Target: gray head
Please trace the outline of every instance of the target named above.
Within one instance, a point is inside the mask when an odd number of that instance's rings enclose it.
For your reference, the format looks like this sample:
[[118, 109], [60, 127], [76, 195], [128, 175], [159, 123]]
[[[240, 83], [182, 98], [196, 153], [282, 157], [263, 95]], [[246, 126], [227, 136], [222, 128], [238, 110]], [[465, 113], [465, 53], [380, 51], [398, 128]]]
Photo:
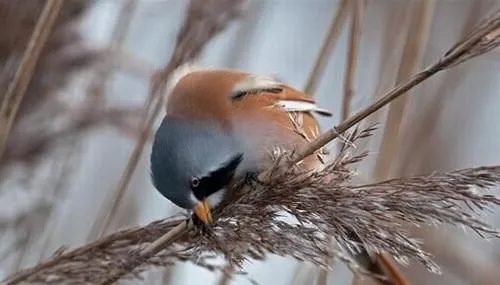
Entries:
[[212, 195], [224, 189], [232, 180], [235, 173], [243, 158], [243, 153], [236, 140], [221, 130], [215, 123], [207, 121], [193, 123], [195, 122], [179, 118], [166, 116], [156, 133], [151, 154], [151, 173], [153, 184], [161, 194], [178, 206], [187, 209], [193, 210], [203, 220], [211, 220], [209, 205], [207, 199]]

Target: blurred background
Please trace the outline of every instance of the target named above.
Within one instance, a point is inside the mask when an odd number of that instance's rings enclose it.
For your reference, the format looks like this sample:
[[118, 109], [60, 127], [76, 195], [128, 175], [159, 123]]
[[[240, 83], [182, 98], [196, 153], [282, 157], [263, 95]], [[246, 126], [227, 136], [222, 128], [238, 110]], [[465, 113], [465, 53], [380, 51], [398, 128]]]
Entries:
[[[66, 1], [8, 133], [0, 163], [0, 274], [2, 278], [52, 255], [60, 247], [81, 245], [121, 228], [148, 223], [181, 212], [154, 189], [149, 178], [150, 141], [140, 142], [140, 129], [150, 102], [148, 95], [150, 80], [154, 73], [169, 61], [188, 0], [108, 0], [86, 1]], [[297, 88], [311, 91], [321, 106], [335, 112], [332, 118], [320, 118], [323, 128], [328, 128], [342, 121], [342, 105], [345, 89], [352, 90], [351, 113], [363, 107], [413, 74], [436, 61], [488, 13], [500, 7], [500, 0], [428, 0], [410, 1], [386, 0], [350, 1], [332, 0], [257, 0], [248, 2], [245, 13], [211, 41], [198, 59], [198, 63], [207, 66], [242, 69], [249, 72], [274, 76]], [[494, 51], [435, 76], [414, 89], [408, 94], [370, 117], [367, 121], [381, 123], [377, 134], [359, 147], [369, 149], [372, 155], [359, 166], [359, 183], [395, 177], [500, 163], [500, 131], [498, 115], [500, 104], [500, 51]], [[487, 242], [460, 229], [420, 229], [416, 234], [424, 240], [424, 247], [434, 254], [443, 271], [442, 275], [428, 274], [423, 267], [414, 263], [403, 269], [413, 284], [499, 284], [500, 241]], [[270, 256], [266, 262], [248, 263], [248, 277], [236, 277], [228, 283], [221, 276], [190, 264], [177, 264], [170, 268], [153, 269], [143, 274], [144, 281], [127, 281], [122, 284], [250, 284], [252, 279], [261, 284], [316, 284], [320, 270], [282, 257]], [[45, 0], [0, 0], [0, 98], [4, 98], [44, 4]], [[345, 266], [338, 263], [325, 284], [352, 284], [353, 275]], [[321, 49], [328, 35], [334, 40], [321, 60], [325, 67], [324, 71], [311, 75]], [[128, 185], [123, 185], [123, 174], [134, 153], [139, 161]], [[107, 209], [112, 212], [107, 223], [103, 211], [119, 189], [125, 189], [116, 209]], [[500, 223], [499, 211], [493, 211], [486, 220], [498, 227]], [[369, 279], [357, 284], [370, 284]]]

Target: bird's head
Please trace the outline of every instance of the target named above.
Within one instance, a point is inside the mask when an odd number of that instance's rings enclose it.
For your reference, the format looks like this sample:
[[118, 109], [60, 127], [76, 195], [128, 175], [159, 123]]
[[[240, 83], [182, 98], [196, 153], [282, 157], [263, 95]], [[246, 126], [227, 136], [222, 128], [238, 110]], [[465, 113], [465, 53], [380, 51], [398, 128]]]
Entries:
[[207, 224], [212, 222], [211, 209], [221, 201], [228, 186], [232, 181], [243, 158], [243, 154], [235, 140], [209, 121], [193, 122], [186, 119], [166, 116], [156, 133], [151, 154], [151, 174], [154, 186], [164, 196], [179, 207], [194, 211], [198, 218]]

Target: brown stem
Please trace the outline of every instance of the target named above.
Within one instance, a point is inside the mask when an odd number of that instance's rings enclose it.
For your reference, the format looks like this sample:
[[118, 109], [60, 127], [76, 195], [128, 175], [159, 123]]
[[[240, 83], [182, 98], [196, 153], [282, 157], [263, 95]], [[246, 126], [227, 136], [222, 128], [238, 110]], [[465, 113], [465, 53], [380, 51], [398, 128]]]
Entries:
[[[98, 250], [105, 247], [114, 242], [121, 239], [125, 239], [128, 237], [139, 234], [143, 232], [143, 228], [134, 228], [132, 229], [126, 230], [112, 234], [104, 238], [77, 248], [59, 255], [55, 255], [47, 260], [38, 264], [36, 267], [26, 269], [17, 273], [2, 281], [2, 284], [9, 285], [18, 284], [25, 281], [31, 277], [44, 270], [52, 267], [65, 261], [70, 260], [78, 256], [94, 250]], [[166, 227], [171, 228], [167, 233], [172, 232], [174, 227], [180, 227], [180, 225], [188, 222], [167, 222]]]
[[[342, 102], [341, 119], [346, 120], [350, 112], [350, 107], [354, 91], [356, 70], [359, 54], [363, 22], [364, 22], [365, 4], [363, 0], [354, 0], [349, 3], [351, 6], [351, 17], [349, 34], [349, 38], [347, 60], [344, 82], [344, 92]], [[330, 270], [322, 269], [321, 270], [318, 277], [317, 285], [327, 285], [329, 280]], [[332, 243], [334, 243], [335, 239], [332, 239]]]
[[328, 62], [328, 60], [335, 45], [339, 37], [342, 30], [342, 27], [345, 22], [346, 17], [348, 9], [347, 0], [342, 0], [338, 7], [329, 27], [328, 32], [322, 43], [320, 51], [316, 59], [314, 67], [310, 73], [305, 87], [303, 91], [311, 97], [316, 91]]
[[[110, 45], [111, 49], [117, 49], [121, 47], [125, 41], [129, 31], [134, 13], [137, 5], [137, 0], [127, 0], [123, 2], [113, 31]], [[105, 57], [105, 63], [98, 66], [89, 85], [87, 92], [90, 97], [90, 99], [97, 100], [96, 103], [103, 103], [104, 97], [105, 87], [108, 80], [112, 74], [115, 68], [117, 58], [113, 56]]]
[[220, 285], [228, 285], [232, 279], [232, 276], [234, 271], [234, 267], [230, 264], [228, 264], [225, 268], [222, 273], [222, 275], [217, 284]]
[[[143, 151], [146, 143], [151, 132], [151, 128], [158, 115], [160, 113], [163, 101], [161, 98], [158, 98], [149, 118], [145, 123], [140, 132], [134, 149], [128, 161], [125, 169], [122, 175], [111, 200], [105, 201], [105, 205], [100, 209], [103, 209], [102, 214], [98, 216], [103, 218], [99, 221], [96, 221], [92, 229], [89, 238], [92, 238], [96, 233], [98, 238], [104, 235], [106, 230], [109, 226], [116, 212], [131, 179], [132, 175], [136, 168]], [[154, 97], [160, 97], [159, 95]]]
[[344, 90], [341, 115], [342, 120], [345, 120], [349, 116], [351, 103], [354, 92], [355, 78], [361, 38], [365, 6], [363, 0], [351, 1], [353, 11], [349, 36], [349, 45], [347, 58], [346, 73], [344, 81]]
[[189, 227], [188, 220], [180, 223], [176, 226], [142, 250], [136, 257], [130, 258], [128, 263], [120, 270], [112, 274], [105, 280], [99, 283], [101, 285], [108, 285], [112, 284], [117, 281], [125, 275], [133, 271], [137, 267], [144, 263], [147, 260], [176, 241], [176, 240], [188, 231]]
[[6, 147], [8, 137], [16, 116], [41, 56], [43, 50], [55, 25], [57, 19], [62, 6], [65, 2], [62, 0], [48, 0], [46, 3], [34, 29], [22, 59], [12, 81], [9, 85], [6, 93], [4, 97], [0, 111], [0, 157], [2, 157]]
[[[500, 17], [496, 17], [493, 21], [476, 31], [463, 41], [458, 44], [445, 54], [439, 61], [413, 76], [410, 80], [397, 86], [368, 106], [358, 112], [354, 115], [345, 120], [337, 126], [325, 132], [313, 141], [297, 151], [290, 163], [295, 163], [310, 155], [337, 137], [341, 134], [355, 125], [365, 118], [399, 97], [411, 89], [430, 77], [441, 71], [457, 64], [463, 62], [463, 58], [469, 59], [468, 55], [481, 40], [492, 32], [500, 27]], [[476, 51], [475, 56], [482, 54]], [[485, 53], [491, 49], [482, 51]]]
[[[396, 81], [396, 85], [408, 80], [414, 72], [419, 62], [428, 39], [435, 3], [433, 0], [426, 0], [413, 4], [411, 8], [414, 12], [407, 33], [407, 38], [397, 76]], [[396, 151], [399, 140], [399, 134], [400, 126], [405, 114], [408, 96], [402, 96], [390, 104], [389, 110], [381, 145], [375, 168], [375, 173], [376, 180], [383, 180], [388, 178]], [[377, 256], [379, 262], [384, 266], [387, 273], [394, 282], [399, 285], [406, 285], [410, 284], [406, 277], [392, 261], [388, 255], [381, 254]]]
[[[407, 34], [407, 39], [397, 77], [396, 84], [407, 81], [414, 72], [421, 58], [428, 40], [433, 13], [436, 2], [431, 0], [425, 0], [415, 4], [413, 18]], [[394, 100], [390, 105], [383, 136], [375, 168], [375, 176], [379, 179], [384, 179], [391, 175], [391, 168], [393, 164], [394, 156], [396, 154], [400, 139], [399, 135], [402, 122], [404, 120], [406, 107], [409, 96], [403, 96], [397, 100]]]

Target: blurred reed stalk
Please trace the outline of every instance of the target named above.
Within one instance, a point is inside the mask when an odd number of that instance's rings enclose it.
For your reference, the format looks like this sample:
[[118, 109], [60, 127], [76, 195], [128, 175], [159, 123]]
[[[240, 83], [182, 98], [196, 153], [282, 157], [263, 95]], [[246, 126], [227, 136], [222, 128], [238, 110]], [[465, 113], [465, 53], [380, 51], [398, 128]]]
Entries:
[[[417, 2], [410, 3], [413, 12], [411, 16], [411, 20], [403, 53], [396, 80], [396, 85], [409, 80], [416, 70], [420, 62], [428, 40], [433, 17], [436, 4], [436, 0], [425, 0]], [[395, 100], [390, 104], [380, 148], [375, 167], [375, 179], [379, 180], [390, 178], [395, 155], [398, 151], [400, 140], [400, 131], [403, 120], [406, 118], [405, 112], [409, 97], [408, 94]]]
[[[415, 72], [420, 61], [428, 39], [433, 16], [433, 12], [436, 4], [434, 0], [425, 0], [409, 4], [411, 11], [410, 22], [407, 33], [407, 37], [395, 84], [397, 85], [409, 80]], [[392, 160], [397, 151], [400, 137], [398, 133], [404, 116], [404, 111], [407, 104], [408, 94], [395, 100], [390, 104], [379, 154], [378, 153], [375, 169], [375, 181], [381, 181], [389, 178], [389, 172], [392, 166]], [[381, 254], [378, 259], [384, 262], [392, 279], [398, 284], [405, 285], [410, 284], [406, 277], [397, 269], [396, 265], [392, 263], [389, 256]], [[362, 284], [361, 275], [357, 283], [355, 284]]]
[[[4, 151], [0, 160], [0, 181], [8, 186], [1, 189], [3, 194], [11, 192], [27, 195], [25, 200], [17, 207], [16, 203], [12, 206], [15, 210], [11, 216], [2, 218], [0, 226], [2, 230], [1, 241], [10, 244], [9, 237], [15, 241], [8, 251], [2, 250], [5, 266], [15, 268], [37, 260], [36, 256], [44, 257], [45, 246], [50, 242], [55, 224], [53, 217], [57, 215], [73, 170], [71, 164], [77, 164], [72, 158], [77, 155], [78, 135], [96, 126], [108, 124], [126, 133], [137, 133], [133, 125], [136, 113], [135, 109], [96, 106], [95, 102], [85, 102], [73, 108], [70, 96], [72, 92], [59, 92], [70, 83], [74, 73], [92, 65], [104, 53], [100, 50], [87, 47], [75, 24], [92, 4], [88, 1], [75, 0], [57, 1], [48, 1], [10, 0], [0, 2], [0, 13], [4, 24], [0, 44], [0, 85], [6, 85], [0, 97], [3, 101], [2, 110], [13, 111], [11, 123], [0, 131], [9, 131], [5, 137]], [[39, 173], [43, 173], [48, 166], [50, 170], [50, 176], [37, 185]], [[13, 176], [11, 170], [21, 166], [26, 171], [19, 171]], [[9, 266], [8, 255], [14, 256], [14, 266]], [[91, 89], [89, 94], [83, 94], [86, 99], [95, 95]], [[109, 51], [110, 58], [118, 58], [113, 51]], [[30, 178], [22, 181], [19, 176]], [[9, 204], [8, 198], [1, 201]], [[9, 102], [15, 102], [15, 109]], [[105, 97], [104, 91], [98, 96]]]
[[[393, 162], [392, 176], [411, 175], [443, 168], [443, 161], [450, 161], [447, 152], [442, 150], [452, 148], [457, 141], [448, 139], [437, 144], [432, 142], [432, 138], [438, 134], [439, 123], [442, 119], [443, 111], [454, 96], [469, 72], [469, 68], [457, 68], [443, 76], [439, 85], [433, 93], [435, 94], [418, 115], [421, 120], [411, 120], [406, 122], [400, 133], [401, 144], [406, 147], [398, 147], [398, 159]], [[499, 262], [489, 251], [485, 251], [453, 230], [439, 229], [428, 227], [417, 229], [409, 226], [411, 231], [425, 241], [426, 248], [435, 254], [437, 259], [447, 270], [454, 279], [458, 279], [471, 284], [495, 284], [495, 280], [500, 280], [500, 275], [494, 266]], [[474, 5], [465, 18], [460, 34], [465, 37], [474, 28], [484, 11], [493, 11], [494, 1], [490, 1], [490, 6], [486, 2], [482, 5]], [[408, 273], [415, 277], [426, 278], [418, 267], [413, 269]], [[433, 282], [433, 280], [425, 280], [421, 282]]]
[[48, 0], [45, 4], [42, 12], [33, 31], [20, 64], [13, 79], [10, 83], [6, 93], [3, 99], [0, 111], [0, 159], [5, 151], [8, 138], [13, 125], [29, 84], [34, 73], [45, 45], [54, 27], [64, 1], [62, 0]]
[[[122, 4], [111, 38], [110, 49], [120, 49], [124, 42], [130, 28], [132, 18], [137, 6], [137, 0], [128, 0]], [[105, 200], [96, 218], [87, 238], [87, 241], [93, 240], [94, 238], [102, 236], [109, 227], [120, 203], [122, 197], [119, 192], [116, 198], [116, 202], [108, 213], [109, 200]], [[111, 75], [113, 71], [114, 58], [110, 57], [107, 62], [96, 71], [88, 89], [95, 95], [90, 99], [98, 102], [103, 100], [102, 96], [108, 79]], [[147, 118], [148, 113], [147, 110], [149, 106], [146, 106], [145, 110], [142, 111], [140, 127], [142, 127]], [[136, 135], [139, 142], [144, 132], [150, 133], [147, 129], [145, 132], [143, 127]], [[129, 180], [132, 174], [133, 173], [129, 173]], [[135, 152], [137, 151], [137, 142]]]
[[[15, 271], [25, 263], [36, 260], [37, 252], [44, 253], [37, 244], [46, 242], [50, 236], [50, 216], [54, 214], [57, 202], [65, 191], [64, 185], [69, 179], [67, 163], [58, 164], [53, 162], [69, 157], [69, 144], [60, 143], [57, 149], [51, 148], [65, 139], [57, 135], [68, 135], [65, 142], [71, 141], [82, 130], [83, 126], [53, 130], [52, 119], [68, 115], [66, 107], [57, 93], [69, 82], [74, 72], [90, 66], [99, 55], [98, 51], [85, 48], [77, 30], [73, 25], [88, 8], [88, 4], [77, 0], [59, 1], [34, 1], [17, 0], [13, 1], [1, 1], [0, 8], [2, 23], [0, 42], [0, 79], [2, 106], [1, 129], [2, 151], [0, 159], [0, 181], [2, 185], [2, 207], [12, 207], [9, 215], [1, 217], [2, 261], [5, 271]], [[40, 181], [38, 167], [51, 168], [50, 175], [34, 189], [33, 185]], [[16, 201], [9, 201], [12, 195], [26, 195], [22, 202]], [[24, 170], [12, 175], [18, 166], [24, 166]], [[51, 158], [42, 161], [49, 153], [54, 154]], [[72, 116], [65, 116], [66, 122]], [[86, 126], [97, 123], [94, 121]]]
[[[355, 78], [362, 34], [362, 30], [364, 21], [366, 5], [365, 0], [354, 0], [349, 3], [350, 15], [350, 26], [348, 40], [348, 47], [347, 60], [345, 68], [345, 74], [343, 88], [344, 93], [343, 94], [341, 108], [341, 121], [345, 120], [349, 117], [351, 102], [355, 92]], [[318, 277], [318, 285], [328, 285], [330, 270], [322, 269], [321, 270]], [[335, 246], [335, 241], [332, 237], [332, 246]], [[334, 262], [332, 259], [332, 266]]]
[[346, 19], [349, 8], [347, 0], [342, 0], [337, 7], [336, 12], [333, 16], [326, 35], [322, 42], [321, 47], [314, 64], [313, 68], [310, 72], [304, 88], [305, 93], [313, 97], [317, 90], [334, 48], [337, 42]]
[[[379, 58], [378, 63], [379, 68], [377, 71], [377, 84], [371, 98], [374, 100], [385, 93], [382, 92], [391, 88], [395, 85], [395, 79], [397, 75], [397, 70], [402, 58], [402, 47], [406, 42], [407, 29], [412, 12], [411, 7], [408, 2], [398, 4], [391, 6], [391, 12], [392, 16], [387, 19], [387, 23], [384, 29], [382, 37], [382, 45], [379, 53], [375, 58]], [[364, 121], [364, 125], [374, 125], [382, 120], [382, 115], [385, 115], [384, 112], [376, 112]], [[381, 137], [376, 135], [368, 140], [361, 141], [357, 148], [365, 149], [370, 145], [370, 141], [376, 138], [377, 140]]]
[[[426, 108], [418, 115], [421, 120], [413, 121], [403, 128], [401, 133], [402, 143], [405, 147], [398, 149], [398, 156], [397, 165], [393, 166], [393, 176], [409, 175], [424, 172], [441, 168], [439, 161], [446, 161], [450, 158], [443, 152], [431, 150], [436, 147], [446, 149], [453, 147], [454, 141], [444, 142], [443, 146], [432, 144], [429, 139], [438, 134], [438, 123], [442, 117], [443, 111], [448, 101], [452, 100], [460, 85], [468, 75], [470, 69], [458, 68], [445, 75], [434, 93], [438, 96], [433, 96], [432, 100], [426, 104]], [[484, 252], [472, 243], [453, 232], [430, 228], [418, 229], [410, 229], [423, 239], [429, 251], [433, 252], [450, 273], [454, 274], [456, 278], [463, 280], [472, 284], [494, 284], [499, 277], [493, 265], [499, 262], [488, 252]], [[465, 23], [462, 28], [461, 34], [465, 36], [471, 31], [484, 11], [491, 11], [495, 1], [491, 1], [491, 6], [486, 3], [482, 5], [474, 5], [464, 20]], [[410, 273], [414, 276], [422, 276], [418, 269], [414, 268]], [[442, 241], [449, 241], [445, 245]]]
[[[87, 91], [90, 100], [98, 101], [95, 104], [104, 104], [106, 85], [109, 79], [112, 75], [115, 69], [117, 64], [115, 63], [119, 58], [115, 56], [110, 56], [105, 58], [105, 62], [97, 67], [90, 81]], [[121, 7], [114, 28], [111, 35], [110, 45], [110, 50], [120, 50], [125, 42], [131, 26], [132, 20], [136, 10], [137, 4], [137, 0], [126, 0], [121, 2]]]
[[[440, 96], [434, 96], [428, 110], [420, 117], [422, 121], [411, 129], [403, 128], [404, 133], [401, 136], [401, 138], [407, 138], [401, 143], [407, 147], [403, 149], [399, 148], [400, 153], [394, 175], [399, 176], [405, 174], [410, 174], [420, 170], [423, 156], [419, 155], [414, 155], [414, 153], [423, 153], [426, 147], [427, 138], [432, 137], [436, 131], [437, 124], [435, 124], [440, 118], [442, 113], [441, 111], [445, 106], [446, 100], [451, 100], [459, 85], [464, 79], [468, 72], [463, 69], [456, 69], [451, 72], [444, 75], [436, 93]], [[478, 20], [482, 18], [483, 14], [480, 5], [474, 5], [464, 21], [465, 23], [460, 33], [461, 37], [466, 37], [470, 31], [474, 29], [477, 24]], [[493, 9], [484, 9], [488, 11]]]
[[351, 102], [355, 92], [355, 80], [357, 68], [357, 64], [359, 55], [360, 45], [365, 14], [366, 4], [364, 0], [350, 1], [351, 7], [351, 19], [349, 37], [347, 60], [343, 89], [344, 91], [342, 101], [341, 118], [342, 122], [348, 118], [350, 111]]
[[[316, 94], [319, 85], [324, 76], [324, 73], [334, 49], [337, 43], [346, 21], [349, 10], [348, 0], [343, 0], [336, 6], [336, 12], [332, 14], [332, 18], [326, 34], [323, 40], [312, 69], [309, 74], [304, 89], [303, 87], [304, 93], [312, 97]], [[293, 279], [295, 283], [302, 279], [300, 275], [303, 270], [308, 271], [307, 269], [303, 268], [303, 264], [300, 264], [295, 272]], [[310, 279], [305, 277], [304, 281], [308, 284], [310, 283]], [[312, 272], [305, 272], [305, 275], [312, 276]]]

